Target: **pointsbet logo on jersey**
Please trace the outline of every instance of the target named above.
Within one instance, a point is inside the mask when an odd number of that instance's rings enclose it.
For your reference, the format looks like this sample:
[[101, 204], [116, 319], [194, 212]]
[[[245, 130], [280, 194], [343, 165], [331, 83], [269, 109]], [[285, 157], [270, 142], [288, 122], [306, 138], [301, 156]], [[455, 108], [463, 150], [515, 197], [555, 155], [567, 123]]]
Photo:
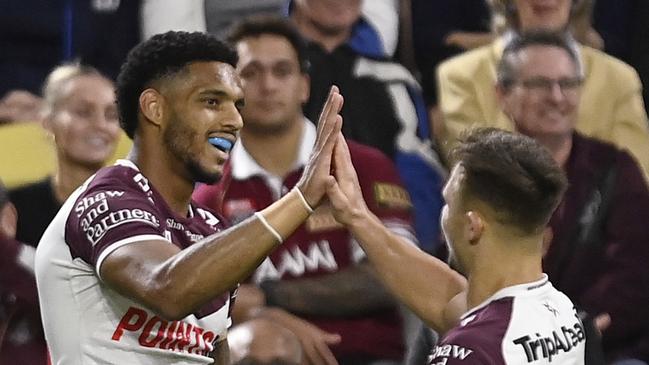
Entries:
[[162, 349], [200, 355], [207, 356], [214, 350], [214, 342], [218, 337], [214, 332], [206, 330], [198, 326], [182, 321], [167, 321], [155, 315], [151, 315], [144, 310], [131, 306], [121, 319], [111, 338], [114, 341], [121, 341], [126, 333], [128, 338], [136, 338], [139, 345], [145, 347]]

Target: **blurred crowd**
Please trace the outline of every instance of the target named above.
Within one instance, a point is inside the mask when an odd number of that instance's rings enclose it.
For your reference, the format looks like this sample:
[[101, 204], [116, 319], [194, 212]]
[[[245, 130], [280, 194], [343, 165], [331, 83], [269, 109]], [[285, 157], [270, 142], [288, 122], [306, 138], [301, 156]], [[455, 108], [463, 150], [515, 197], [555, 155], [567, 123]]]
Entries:
[[[345, 99], [343, 133], [351, 142], [352, 156], [368, 206], [392, 230], [430, 254], [443, 258], [447, 253], [439, 223], [443, 200], [441, 190], [448, 176], [447, 156], [463, 132], [479, 125], [519, 132], [540, 141], [564, 170], [570, 186], [546, 230], [543, 269], [555, 287], [569, 296], [595, 328], [593, 364], [649, 365], [649, 180], [649, 122], [645, 106], [649, 100], [649, 4], [646, 0], [188, 0], [25, 0], [0, 4], [0, 157], [0, 307], [0, 364], [47, 364], [48, 360], [33, 272], [33, 254], [43, 233], [67, 197], [101, 167], [127, 155], [130, 141], [120, 130], [114, 95], [114, 80], [129, 50], [141, 41], [166, 30], [205, 31], [226, 39], [239, 52], [238, 70], [247, 102], [241, 112], [245, 124], [220, 183], [196, 187], [194, 198], [236, 223], [274, 202], [295, 184], [315, 139], [315, 123], [331, 84], [338, 85]], [[423, 364], [437, 337], [381, 286], [354, 238], [324, 212], [317, 213], [261, 265], [239, 289], [229, 336], [233, 364], [319, 364], [323, 353], [341, 364]], [[563, 44], [546, 43], [514, 46], [522, 34], [559, 34]]]

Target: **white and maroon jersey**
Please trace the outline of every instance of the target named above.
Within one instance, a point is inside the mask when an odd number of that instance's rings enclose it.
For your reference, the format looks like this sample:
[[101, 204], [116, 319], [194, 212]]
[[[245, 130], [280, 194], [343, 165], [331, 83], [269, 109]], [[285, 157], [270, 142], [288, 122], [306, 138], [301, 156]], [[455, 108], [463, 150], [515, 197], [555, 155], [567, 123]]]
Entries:
[[[256, 283], [266, 280], [289, 280], [327, 275], [357, 264], [364, 258], [364, 252], [348, 231], [336, 221], [331, 212], [326, 206], [320, 206], [300, 227], [269, 255], [253, 274], [250, 281]], [[220, 212], [230, 221], [235, 223], [266, 207], [291, 190], [300, 178], [303, 167], [307, 162], [316, 137], [316, 131], [312, 123], [305, 121], [305, 126], [294, 170], [282, 178], [272, 175], [257, 164], [240, 143], [236, 144], [225, 167], [223, 176], [219, 183], [211, 186], [203, 185], [196, 189], [194, 199]], [[401, 184], [393, 163], [384, 155], [376, 149], [349, 141], [351, 157], [359, 178], [359, 182], [367, 205], [382, 221], [393, 232], [416, 244], [416, 240], [411, 226], [411, 205], [407, 193]], [[342, 335], [342, 343], [332, 346], [333, 353], [339, 357], [359, 355], [383, 359], [401, 359], [403, 352], [401, 331], [402, 323], [396, 311], [389, 310], [346, 318], [302, 316], [324, 330]]]
[[473, 364], [506, 365], [541, 364], [583, 365], [585, 354], [585, 331], [572, 302], [562, 293], [554, 288], [545, 275], [540, 281], [508, 287], [497, 292], [483, 303], [462, 316], [460, 324], [449, 332], [433, 350], [429, 360], [429, 365], [469, 365]]
[[194, 313], [178, 321], [168, 321], [137, 302], [119, 294], [103, 283], [99, 274], [103, 260], [112, 252], [122, 246], [145, 240], [166, 240], [182, 249], [205, 237], [224, 228], [220, 219], [208, 210], [191, 203], [188, 217], [180, 217], [174, 214], [162, 197], [131, 161], [121, 160], [114, 166], [102, 169], [86, 182], [67, 200], [42, 237], [36, 253], [36, 276], [45, 334], [54, 364], [207, 364], [213, 362], [209, 356], [216, 342], [223, 339], [231, 322], [229, 315], [230, 293], [225, 293]]

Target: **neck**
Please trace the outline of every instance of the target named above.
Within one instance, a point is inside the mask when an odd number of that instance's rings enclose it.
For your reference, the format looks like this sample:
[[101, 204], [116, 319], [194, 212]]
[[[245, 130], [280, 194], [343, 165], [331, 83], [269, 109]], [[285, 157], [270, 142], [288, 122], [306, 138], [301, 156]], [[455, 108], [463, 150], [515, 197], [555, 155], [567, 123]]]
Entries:
[[476, 253], [475, 261], [472, 269], [468, 276], [468, 282], [467, 305], [469, 309], [479, 305], [500, 290], [507, 287], [536, 281], [541, 279], [543, 273], [541, 265], [542, 257], [541, 253], [542, 235], [536, 235], [527, 237], [512, 237], [504, 239], [501, 235], [499, 241], [481, 242], [483, 249]]
[[57, 169], [52, 179], [52, 186], [55, 197], [56, 200], [61, 204], [85, 181], [102, 166], [83, 166], [69, 161], [58, 155], [58, 162]]
[[296, 4], [292, 17], [297, 28], [303, 37], [309, 40], [316, 42], [328, 52], [333, 52], [338, 47], [346, 42], [351, 35], [351, 28], [346, 29], [342, 29], [339, 31], [325, 31], [322, 26], [316, 23], [302, 11], [298, 5]]
[[[186, 174], [185, 169], [179, 161], [172, 156], [167, 156], [160, 140], [149, 138], [143, 138], [136, 136], [134, 140], [133, 147], [128, 156], [128, 159], [135, 163], [138, 167], [140, 171], [149, 182], [149, 184], [154, 186], [174, 213], [182, 217], [186, 217], [188, 213], [188, 208], [194, 187], [194, 183]], [[151, 153], [143, 154], [139, 151], [146, 151]]]
[[305, 125], [301, 115], [286, 130], [272, 134], [260, 132], [255, 132], [244, 127], [241, 131], [241, 142], [246, 150], [263, 169], [276, 176], [283, 177], [292, 171], [298, 157], [299, 149]]
[[564, 136], [558, 137], [556, 135], [548, 136], [531, 136], [549, 150], [550, 153], [559, 166], [564, 166], [568, 160], [571, 151], [572, 145], [572, 133]]

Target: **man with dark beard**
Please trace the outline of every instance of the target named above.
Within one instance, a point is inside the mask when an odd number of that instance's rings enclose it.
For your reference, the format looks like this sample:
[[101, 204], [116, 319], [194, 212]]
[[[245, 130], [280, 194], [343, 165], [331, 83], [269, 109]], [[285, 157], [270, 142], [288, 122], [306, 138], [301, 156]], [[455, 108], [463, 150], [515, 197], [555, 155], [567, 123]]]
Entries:
[[[336, 223], [328, 207], [322, 206], [259, 266], [238, 292], [233, 318], [236, 324], [255, 316], [268, 317], [293, 331], [299, 338], [306, 361], [315, 365], [322, 359], [342, 364], [369, 364], [381, 361], [385, 365], [401, 361], [404, 349], [401, 320], [394, 299], [382, 286], [369, 266], [362, 251], [348, 231]], [[217, 210], [234, 223], [242, 220], [279, 199], [292, 189], [308, 160], [315, 138], [316, 127], [304, 116], [301, 106], [308, 99], [309, 83], [306, 46], [299, 34], [285, 18], [263, 17], [244, 20], [229, 35], [239, 54], [237, 70], [241, 78], [246, 104], [241, 112], [244, 122], [240, 140], [234, 147], [219, 184], [200, 186], [194, 193], [195, 200]], [[394, 164], [376, 149], [349, 141], [352, 157], [360, 179], [364, 196], [370, 208], [393, 233], [416, 246], [411, 220], [411, 204], [405, 189], [401, 186]], [[254, 339], [260, 343], [267, 343], [273, 339]]]
[[320, 118], [314, 150], [296, 187], [272, 205], [230, 229], [219, 232], [227, 226], [216, 214], [190, 201], [195, 182], [217, 182], [242, 124], [239, 110], [243, 104], [243, 94], [235, 68], [238, 58], [233, 50], [214, 38], [201, 33], [169, 32], [151, 38], [131, 51], [118, 79], [117, 96], [121, 126], [133, 141], [133, 148], [128, 158], [98, 172], [71, 195], [44, 234], [36, 253], [36, 274], [45, 332], [54, 364], [114, 363], [119, 364], [185, 364], [228, 363], [227, 329], [230, 324], [231, 299], [238, 282], [249, 275], [267, 254], [301, 225], [319, 203], [330, 177], [332, 148], [340, 133], [342, 98], [334, 86]]

